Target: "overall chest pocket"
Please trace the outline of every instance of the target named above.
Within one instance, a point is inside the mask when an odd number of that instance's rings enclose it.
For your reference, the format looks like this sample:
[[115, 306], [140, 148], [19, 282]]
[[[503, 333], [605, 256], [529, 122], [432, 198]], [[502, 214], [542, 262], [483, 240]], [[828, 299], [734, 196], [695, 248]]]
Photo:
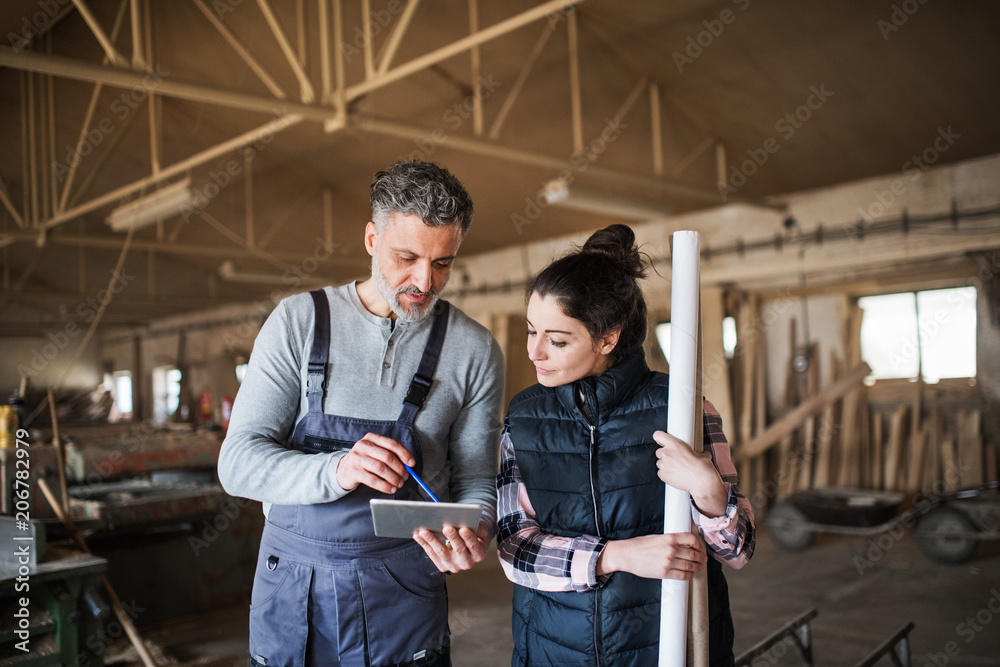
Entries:
[[325, 453], [345, 450], [349, 450], [355, 445], [355, 441], [351, 441], [340, 439], [310, 435], [306, 435], [301, 446], [301, 450], [308, 453]]

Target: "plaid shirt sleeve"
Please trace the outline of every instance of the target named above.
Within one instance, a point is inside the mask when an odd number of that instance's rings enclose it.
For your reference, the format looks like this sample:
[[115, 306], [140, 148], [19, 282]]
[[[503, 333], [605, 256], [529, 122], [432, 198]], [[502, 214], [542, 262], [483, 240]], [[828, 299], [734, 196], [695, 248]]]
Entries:
[[737, 473], [731, 457], [729, 444], [723, 432], [721, 416], [707, 399], [704, 403], [704, 450], [710, 452], [713, 462], [728, 490], [728, 505], [724, 515], [717, 517], [706, 517], [692, 504], [692, 518], [709, 549], [719, 561], [735, 569], [743, 567], [751, 558], [755, 544], [755, 530], [753, 513], [749, 500], [739, 491]]
[[497, 538], [499, 557], [506, 576], [514, 583], [538, 590], [558, 592], [585, 591], [600, 586], [607, 578], [596, 576], [596, 563], [608, 540], [586, 535], [570, 538], [542, 533], [519, 472], [509, 434], [505, 428], [501, 441], [501, 463], [497, 480], [499, 525]]

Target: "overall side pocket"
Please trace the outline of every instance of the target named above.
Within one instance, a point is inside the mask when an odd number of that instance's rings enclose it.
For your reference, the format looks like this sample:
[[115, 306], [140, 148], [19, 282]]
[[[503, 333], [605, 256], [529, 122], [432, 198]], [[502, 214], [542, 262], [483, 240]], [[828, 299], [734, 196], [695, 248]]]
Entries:
[[304, 665], [308, 633], [308, 612], [309, 594], [312, 578], [312, 567], [291, 561], [285, 556], [269, 551], [264, 548], [260, 553], [255, 574], [250, 607], [250, 640], [249, 645], [251, 658], [270, 667], [294, 667]]

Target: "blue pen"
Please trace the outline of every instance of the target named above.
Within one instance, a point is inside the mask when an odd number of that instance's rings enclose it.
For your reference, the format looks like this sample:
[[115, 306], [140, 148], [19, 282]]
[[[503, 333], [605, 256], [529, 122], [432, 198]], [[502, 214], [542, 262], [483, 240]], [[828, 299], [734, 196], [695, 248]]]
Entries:
[[435, 503], [439, 503], [441, 502], [422, 479], [421, 479], [409, 465], [403, 464], [409, 474]]

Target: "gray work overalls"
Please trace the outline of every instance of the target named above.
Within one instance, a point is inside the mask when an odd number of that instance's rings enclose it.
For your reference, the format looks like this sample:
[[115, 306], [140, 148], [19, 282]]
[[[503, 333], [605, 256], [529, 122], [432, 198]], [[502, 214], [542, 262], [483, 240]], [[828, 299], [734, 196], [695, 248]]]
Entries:
[[[331, 667], [450, 666], [446, 580], [414, 540], [375, 537], [368, 501], [373, 498], [420, 499], [419, 488], [411, 477], [395, 495], [382, 494], [362, 485], [335, 502], [313, 505], [272, 505], [263, 532], [252, 592], [250, 615], [250, 667], [322, 665]], [[413, 421], [429, 389], [447, 328], [448, 304], [443, 301], [436, 305], [431, 331], [397, 421], [377, 421], [323, 413], [330, 342], [330, 309], [323, 290], [312, 291], [316, 322], [307, 375], [308, 412], [295, 428], [289, 446], [311, 455], [350, 448], [370, 431], [397, 440], [414, 456], [416, 473], [422, 474], [422, 454]]]

